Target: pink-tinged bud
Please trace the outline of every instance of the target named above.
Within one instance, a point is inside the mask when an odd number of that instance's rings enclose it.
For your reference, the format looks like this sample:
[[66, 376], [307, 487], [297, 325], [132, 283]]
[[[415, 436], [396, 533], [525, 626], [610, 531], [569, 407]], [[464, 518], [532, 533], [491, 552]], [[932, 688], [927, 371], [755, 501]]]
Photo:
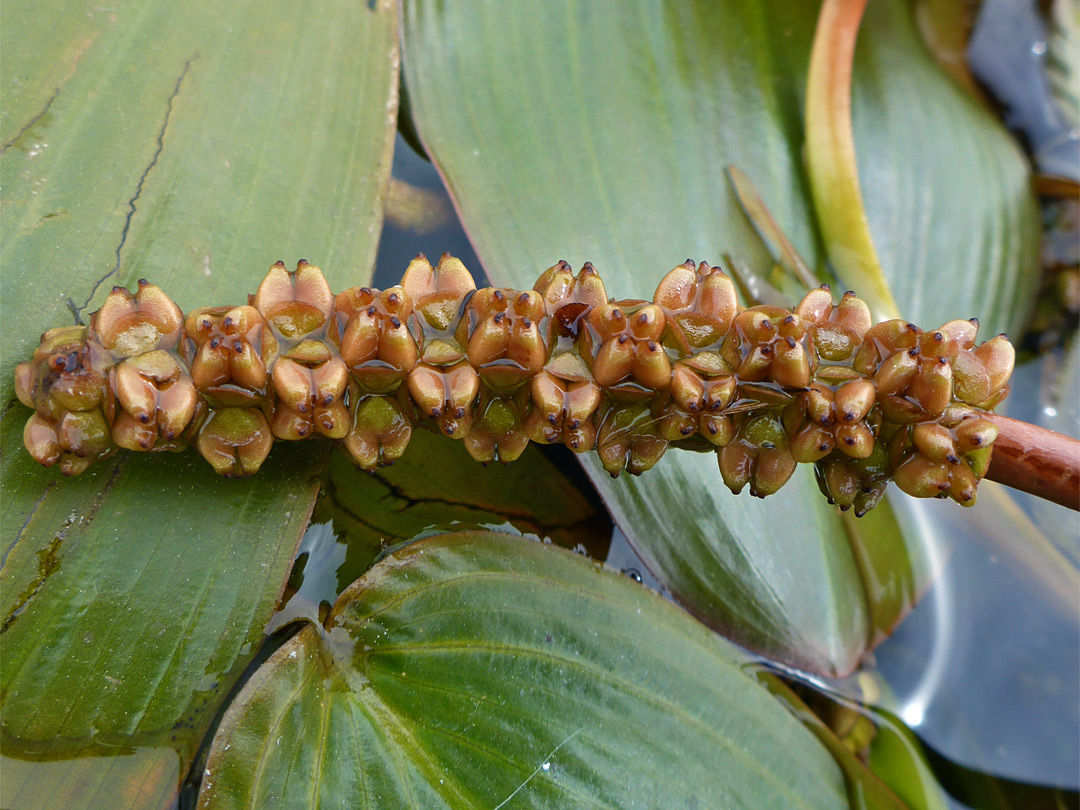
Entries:
[[991, 395], [1006, 389], [1008, 381], [1013, 371], [1015, 362], [1015, 349], [1004, 336], [997, 336], [984, 343], [974, 350], [975, 356], [985, 369], [990, 379]]
[[480, 390], [480, 380], [475, 370], [465, 361], [449, 367], [435, 367], [422, 363], [416, 366], [408, 377], [408, 391], [424, 416], [435, 419], [444, 434], [456, 438], [463, 438], [472, 422], [474, 406]]
[[719, 468], [725, 485], [735, 494], [739, 494], [744, 487], [750, 482], [753, 466], [756, 459], [756, 454], [752, 455], [751, 450], [743, 443], [739, 441], [734, 441], [719, 449], [718, 454]]
[[659, 435], [669, 441], [675, 442], [689, 438], [698, 432], [699, 425], [697, 416], [683, 410], [672, 402], [665, 410], [660, 420], [658, 428]]
[[850, 292], [846, 292], [835, 310], [834, 318], [837, 325], [852, 335], [856, 343], [860, 343], [873, 324], [873, 320], [870, 310], [866, 303]]
[[866, 332], [853, 362], [853, 368], [863, 376], [873, 376], [878, 369], [879, 363], [895, 352], [912, 350], [917, 348], [921, 331], [914, 325], [902, 320], [890, 320], [874, 325]]
[[23, 439], [24, 445], [32, 458], [40, 464], [47, 467], [55, 464], [61, 459], [62, 449], [56, 428], [37, 413], [33, 413], [24, 426]]
[[869, 457], [873, 450], [875, 442], [873, 434], [864, 422], [844, 423], [836, 425], [834, 432], [837, 448], [846, 456], [857, 459], [863, 459]]
[[114, 287], [101, 309], [91, 315], [91, 330], [103, 347], [118, 359], [131, 357], [160, 348], [171, 349], [175, 348], [179, 340], [183, 320], [181, 311], [161, 289], [140, 279], [136, 295], [123, 288]]
[[246, 477], [257, 472], [268, 455], [273, 443], [273, 436], [264, 415], [258, 409], [233, 407], [214, 410], [199, 431], [195, 443], [199, 452], [211, 465], [218, 474], [228, 478]]
[[906, 390], [914, 378], [918, 370], [918, 365], [917, 355], [910, 350], [902, 350], [889, 355], [884, 359], [878, 367], [873, 377], [877, 390], [881, 395], [890, 396], [897, 395]]
[[411, 262], [404, 275], [401, 284], [413, 305], [414, 309], [421, 317], [426, 327], [438, 331], [448, 330], [453, 326], [459, 314], [461, 304], [466, 295], [476, 289], [475, 282], [465, 266], [457, 259], [444, 254], [441, 258], [437, 267], [433, 268], [424, 256], [421, 254]]
[[828, 455], [835, 446], [835, 438], [831, 432], [813, 423], [808, 423], [798, 430], [790, 440], [789, 449], [793, 458], [800, 463], [814, 463]]
[[561, 261], [543, 273], [534, 285], [534, 289], [539, 292], [544, 300], [547, 313], [552, 316], [562, 307], [569, 307], [579, 314], [591, 308], [603, 306], [609, 300], [602, 281], [592, 264], [587, 262], [575, 277], [569, 264]]
[[634, 359], [631, 373], [633, 377], [645, 387], [655, 391], [666, 389], [670, 383], [671, 375], [671, 366], [663, 347], [656, 341], [645, 341], [638, 346]]
[[998, 436], [998, 429], [990, 420], [977, 416], [963, 420], [955, 429], [956, 443], [960, 453], [967, 454], [975, 451], [989, 449]]
[[354, 463], [368, 472], [373, 472], [377, 467], [391, 465], [403, 455], [412, 434], [412, 423], [395, 397], [383, 396], [369, 396], [360, 398], [355, 408], [352, 428], [342, 441], [343, 446]]
[[974, 506], [977, 498], [977, 479], [974, 473], [966, 461], [962, 460], [950, 468], [950, 475], [949, 496], [960, 505], [967, 507]]
[[648, 406], [640, 404], [611, 406], [601, 419], [596, 441], [596, 451], [606, 471], [613, 477], [617, 477], [625, 469], [632, 474], [638, 475], [652, 467], [665, 453], [668, 443], [657, 433], [657, 423], [650, 413]]
[[908, 388], [908, 395], [914, 399], [929, 416], [940, 416], [952, 401], [952, 368], [943, 356], [927, 362], [920, 362], [919, 370]]
[[689, 260], [668, 273], [657, 288], [654, 300], [666, 313], [670, 330], [674, 333], [674, 345], [681, 351], [689, 353], [715, 345], [722, 341], [739, 308], [733, 283], [721, 270], [702, 262], [695, 268], [694, 263]]
[[698, 417], [699, 425], [698, 434], [717, 447], [721, 447], [730, 443], [735, 438], [735, 430], [732, 420], [728, 416], [705, 413]]
[[876, 390], [873, 383], [864, 379], [859, 379], [847, 383], [837, 388], [834, 394], [836, 417], [841, 423], [851, 423], [858, 422], [866, 418], [874, 404], [876, 399]]
[[950, 488], [950, 465], [946, 462], [936, 462], [920, 454], [915, 454], [901, 463], [894, 472], [894, 481], [901, 490], [914, 497], [925, 498], [943, 496]]
[[308, 439], [315, 435], [315, 431], [311, 414], [303, 414], [289, 407], [283, 403], [279, 402], [275, 406], [270, 423], [272, 433], [276, 438], [288, 441], [295, 441]]
[[833, 303], [832, 294], [826, 284], [819, 288], [808, 292], [796, 306], [793, 312], [804, 321], [810, 324], [818, 324], [828, 320], [833, 310]]
[[[670, 385], [672, 398], [682, 410], [696, 413], [704, 410], [706, 390], [704, 380], [698, 372], [681, 360], [673, 368]], [[720, 407], [725, 407], [726, 403]]]
[[918, 404], [902, 396], [880, 395], [879, 391], [878, 406], [887, 421], [900, 425], [914, 424], [922, 421], [926, 418], [927, 414]]
[[[136, 431], [129, 425], [125, 425], [125, 440], [117, 439], [117, 443], [129, 449], [154, 449], [159, 436], [167, 442], [177, 438], [191, 422], [195, 415], [199, 397], [189, 374], [173, 356], [164, 350], [156, 350], [125, 360], [114, 367], [111, 382], [121, 409], [143, 428]], [[147, 438], [152, 436], [150, 444], [146, 444]]]
[[959, 354], [973, 349], [978, 327], [978, 320], [971, 319], [969, 320], [955, 320], [947, 322], [937, 331], [943, 335], [947, 344], [946, 354], [951, 358], [955, 358]]
[[654, 302], [666, 310], [673, 311], [685, 309], [691, 306], [694, 300], [698, 278], [693, 261], [688, 259], [685, 263], [677, 266], [667, 273], [658, 285], [653, 297]]
[[807, 416], [810, 420], [824, 427], [830, 427], [835, 423], [834, 408], [834, 393], [829, 389], [817, 383], [811, 385], [802, 397], [805, 404]]
[[295, 272], [289, 273], [281, 261], [272, 266], [251, 302], [279, 335], [288, 340], [299, 340], [323, 328], [328, 321], [333, 310], [334, 297], [320, 269], [302, 260], [298, 264]]
[[829, 500], [836, 505], [843, 511], [850, 509], [855, 502], [863, 487], [863, 481], [854, 468], [840, 459], [829, 456], [814, 466], [819, 487]]
[[620, 342], [617, 338], [603, 342], [593, 362], [592, 373], [598, 384], [604, 387], [612, 386], [629, 376], [633, 370], [635, 358], [635, 344], [629, 339]]
[[957, 463], [959, 459], [958, 449], [952, 431], [937, 423], [928, 422], [917, 424], [911, 428], [911, 438], [918, 451], [934, 462], [946, 462]]
[[519, 404], [513, 400], [501, 398], [491, 398], [480, 405], [479, 414], [464, 441], [466, 449], [474, 460], [485, 464], [495, 461], [507, 464], [517, 459], [526, 448], [529, 438], [521, 424]]
[[769, 378], [779, 386], [794, 388], [805, 388], [810, 384], [812, 377], [810, 359], [803, 346], [793, 338], [789, 337], [774, 342], [775, 354], [769, 370]]

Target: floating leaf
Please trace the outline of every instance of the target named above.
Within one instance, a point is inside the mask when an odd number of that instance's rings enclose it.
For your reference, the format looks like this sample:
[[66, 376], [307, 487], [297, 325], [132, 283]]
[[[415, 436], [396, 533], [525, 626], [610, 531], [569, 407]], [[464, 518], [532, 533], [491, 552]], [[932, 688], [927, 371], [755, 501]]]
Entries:
[[[745, 172], [796, 251], [821, 275], [826, 262], [802, 165], [802, 95], [818, 6], [766, 0], [705, 4], [589, 3], [587, 12], [563, 2], [496, 4], [419, 2], [405, 6], [404, 50], [413, 116], [425, 146], [446, 180], [489, 276], [498, 284], [528, 285], [558, 258], [594, 262], [615, 297], [650, 297], [660, 274], [688, 255], [716, 262], [725, 250], [759, 270], [773, 263], [722, 173], [731, 164]], [[932, 322], [977, 314], [991, 331], [1015, 323], [1030, 288], [1037, 226], [1024, 161], [1003, 130], [943, 75], [920, 44], [905, 3], [873, 3], [860, 34], [854, 74], [855, 145], [871, 231], [888, 280], [906, 317]], [[743, 643], [798, 666], [833, 674], [850, 670], [865, 650], [871, 633], [866, 594], [851, 547], [833, 510], [819, 502], [807, 474], [785, 488], [783, 505], [753, 503], [726, 494], [713, 457], [670, 453], [641, 481], [610, 482], [595, 463], [585, 462], [617, 521], [650, 567], [698, 615]], [[885, 547], [881, 559], [918, 557], [918, 550]], [[913, 591], [915, 574], [900, 569]]]
[[387, 557], [348, 589], [329, 615], [329, 633], [308, 624], [254, 674], [225, 715], [211, 748], [198, 807], [207, 810], [280, 804], [291, 807], [655, 807], [847, 807], [843, 777], [823, 746], [740, 668], [738, 655], [722, 640], [647, 589], [557, 547], [492, 533], [463, 533], [420, 540]]
[[256, 481], [223, 482], [194, 454], [152, 458], [122, 454], [73, 481], [35, 465], [19, 445], [28, 410], [11, 401], [13, 366], [28, 357], [41, 331], [89, 315], [112, 286], [150, 275], [185, 308], [207, 300], [242, 302], [274, 259], [308, 257], [323, 264], [338, 288], [371, 278], [396, 117], [397, 4], [295, 1], [257, 9], [208, 3], [18, 4], [6, 9], [0, 36], [0, 169], [4, 178], [0, 239], [5, 247], [0, 312], [9, 336], [0, 350], [4, 512], [0, 574], [4, 654], [0, 667], [4, 768], [0, 799], [2, 806], [137, 807], [169, 805], [215, 710], [255, 651], [277, 602], [318, 488], [311, 481], [326, 447], [279, 448]]

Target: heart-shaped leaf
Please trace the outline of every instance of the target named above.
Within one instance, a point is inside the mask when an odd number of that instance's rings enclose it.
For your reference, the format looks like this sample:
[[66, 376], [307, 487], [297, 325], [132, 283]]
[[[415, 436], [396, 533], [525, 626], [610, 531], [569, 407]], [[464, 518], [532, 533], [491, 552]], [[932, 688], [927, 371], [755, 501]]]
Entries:
[[419, 540], [387, 557], [344, 592], [328, 618], [329, 633], [309, 623], [254, 674], [225, 715], [211, 748], [198, 807], [204, 810], [258, 806], [319, 807], [706, 807], [805, 808], [848, 807], [843, 776], [823, 746], [742, 669], [732, 648], [675, 607], [628, 579], [554, 546], [492, 533], [463, 533]]
[[[4, 178], [0, 231], [4, 252], [0, 313], [8, 334], [0, 350], [3, 450], [2, 662], [0, 666], [4, 766], [0, 806], [139, 807], [170, 804], [214, 712], [253, 654], [277, 602], [318, 488], [312, 481], [326, 447], [277, 448], [256, 480], [222, 482], [197, 455], [115, 458], [70, 481], [34, 465], [20, 445], [27, 410], [11, 399], [13, 366], [29, 356], [41, 331], [88, 315], [113, 285], [151, 277], [185, 308], [240, 301], [278, 256], [322, 262], [337, 288], [370, 279], [394, 134], [398, 56], [396, 3], [288, 2], [262, 8], [150, 1], [139, 3], [13, 4], [0, 27], [0, 170]], [[112, 756], [97, 768], [85, 763]]]
[[[527, 286], [558, 258], [594, 261], [614, 297], [649, 297], [664, 272], [687, 255], [716, 262], [725, 250], [761, 270], [773, 263], [723, 176], [732, 163], [751, 178], [777, 222], [809, 264], [822, 273], [827, 257], [817, 232], [802, 162], [802, 95], [818, 5], [771, 1], [632, 5], [619, 2], [443, 3], [419, 0], [405, 5], [404, 49], [412, 112], [420, 135], [446, 181], [489, 276], [497, 283]], [[943, 76], [917, 40], [905, 3], [890, 0], [872, 4], [859, 40], [855, 71], [855, 134], [869, 222], [884, 268], [905, 316], [935, 324], [944, 319], [977, 315], [993, 329], [1014, 321], [1029, 290], [1036, 233], [1025, 164], [1005, 132]], [[741, 642], [794, 665], [832, 674], [850, 671], [880, 627], [891, 626], [903, 612], [885, 618], [857, 573], [920, 554], [897, 544], [899, 535], [867, 549], [882, 562], [858, 566], [838, 518], [817, 494], [806, 470], [765, 505], [725, 492], [713, 457], [671, 453], [640, 481], [610, 481], [591, 460], [585, 464], [620, 525], [649, 566], [696, 614]], [[917, 591], [913, 569], [899, 569], [907, 594]]]

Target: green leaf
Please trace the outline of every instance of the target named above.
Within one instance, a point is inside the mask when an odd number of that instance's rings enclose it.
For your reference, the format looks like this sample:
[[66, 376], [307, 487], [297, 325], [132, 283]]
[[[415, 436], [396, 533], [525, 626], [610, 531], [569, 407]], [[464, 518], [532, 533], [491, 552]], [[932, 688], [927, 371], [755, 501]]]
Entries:
[[141, 807], [171, 804], [213, 714], [254, 652], [277, 603], [318, 489], [313, 481], [326, 445], [278, 447], [255, 480], [219, 480], [196, 454], [115, 457], [74, 480], [36, 466], [21, 447], [22, 426], [30, 413], [12, 399], [14, 365], [30, 356], [41, 332], [93, 311], [111, 287], [145, 276], [162, 286], [183, 308], [242, 301], [274, 259], [306, 257], [322, 265], [337, 289], [371, 278], [396, 120], [398, 41], [397, 4], [294, 0], [262, 8], [154, 1], [111, 4], [16, 3], [6, 8], [0, 35], [0, 170], [4, 178], [0, 236], [4, 249], [0, 312], [8, 334], [1, 351], [3, 525], [0, 529], [3, 659], [0, 668], [3, 770], [2, 806]]
[[333, 454], [326, 480], [327, 497], [319, 501], [312, 519], [316, 522], [332, 522], [338, 541], [347, 545], [345, 561], [337, 570], [338, 590], [328, 597], [330, 602], [350, 583], [361, 575], [382, 550], [415, 537], [463, 529], [511, 529], [572, 548], [580, 546], [593, 552], [604, 549], [611, 539], [611, 522], [539, 448], [530, 446], [518, 461], [509, 466], [480, 466], [468, 455], [462, 443], [422, 430], [415, 430], [407, 453], [391, 467], [379, 468], [373, 475], [361, 475], [341, 452]]
[[[613, 297], [649, 297], [665, 271], [687, 255], [716, 262], [727, 250], [760, 271], [773, 263], [722, 173], [731, 164], [745, 172], [796, 251], [822, 276], [826, 258], [818, 235], [802, 160], [802, 99], [817, 5], [769, 1], [668, 4], [614, 2], [442, 3], [419, 0], [405, 6], [404, 48], [413, 118], [429, 152], [445, 179], [488, 274], [496, 283], [528, 286], [558, 258], [595, 262]], [[918, 42], [905, 3], [890, 1], [871, 4], [856, 53], [854, 114], [856, 145], [868, 218], [883, 266], [905, 316], [934, 325], [950, 318], [977, 315], [993, 330], [1015, 320], [1029, 291], [1036, 227], [1024, 162], [1007, 134], [944, 76]], [[888, 620], [859, 576], [918, 556], [919, 537], [865, 546], [878, 560], [857, 560], [836, 514], [817, 494], [807, 470], [764, 505], [725, 492], [713, 457], [671, 453], [639, 481], [610, 481], [590, 459], [585, 464], [620, 525], [652, 570], [699, 616], [743, 643], [786, 662], [828, 674], [848, 672]], [[918, 593], [917, 566], [896, 569], [901, 592]]]
[[8, 336], [0, 352], [0, 396], [11, 400], [13, 366], [28, 357], [45, 328], [72, 323], [71, 305], [85, 318], [115, 284], [130, 285], [143, 276], [162, 287], [184, 309], [244, 301], [273, 261], [306, 258], [322, 267], [335, 290], [368, 280], [375, 257], [396, 120], [397, 3], [294, 0], [263, 9], [213, 3], [123, 2], [106, 9], [92, 2], [13, 3], [6, 10], [0, 41], [0, 168], [5, 178], [0, 235], [5, 250], [0, 309]]
[[[0, 634], [4, 652], [0, 662], [0, 745], [5, 759], [0, 804], [13, 807], [53, 807], [52, 794], [35, 789], [44, 780], [75, 797], [65, 807], [148, 807], [160, 804], [137, 790], [145, 783], [172, 797], [217, 707], [261, 643], [263, 628], [274, 612], [318, 488], [312, 479], [318, 447], [297, 445], [270, 457], [259, 480], [224, 482], [195, 454], [151, 458], [134, 454], [107, 461], [75, 480], [59, 481], [55, 472], [41, 469], [21, 448], [21, 428], [9, 417], [3, 424], [4, 488], [3, 565], [0, 569]], [[47, 772], [25, 764], [54, 760]], [[81, 759], [97, 758], [101, 767], [89, 768]], [[83, 789], [99, 780], [103, 793]], [[128, 789], [138, 795], [125, 803]]]
[[703, 807], [847, 807], [843, 777], [823, 746], [740, 668], [737, 654], [709, 631], [645, 588], [557, 547], [494, 533], [463, 533], [419, 540], [383, 560], [344, 593], [328, 619], [329, 633], [308, 624], [255, 673], [226, 713], [212, 746], [198, 806], [203, 810], [267, 805], [273, 800], [288, 807]]

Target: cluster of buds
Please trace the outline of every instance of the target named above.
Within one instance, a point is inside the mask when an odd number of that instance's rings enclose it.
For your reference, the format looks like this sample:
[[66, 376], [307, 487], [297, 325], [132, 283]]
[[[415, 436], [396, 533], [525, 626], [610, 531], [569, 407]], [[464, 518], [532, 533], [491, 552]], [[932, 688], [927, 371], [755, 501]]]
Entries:
[[222, 476], [245, 476], [257, 471], [276, 440], [299, 440], [321, 435], [337, 441], [357, 465], [369, 471], [400, 459], [416, 426], [459, 439], [476, 461], [510, 463], [531, 441], [597, 452], [607, 472], [640, 474], [658, 462], [669, 446], [715, 452], [725, 485], [763, 497], [779, 490], [801, 462], [814, 464], [821, 489], [833, 503], [862, 515], [879, 501], [890, 480], [915, 497], [948, 497], [969, 506], [987, 469], [997, 429], [984, 415], [1006, 396], [1015, 354], [1003, 335], [976, 346], [976, 321], [953, 321], [929, 333], [901, 320], [873, 324], [867, 305], [850, 292], [835, 303], [827, 286], [810, 292], [792, 311], [772, 306], [740, 307], [732, 280], [717, 267], [687, 261], [664, 276], [652, 300], [611, 300], [591, 263], [576, 273], [563, 261], [544, 272], [530, 291], [477, 287], [461, 261], [444, 255], [435, 267], [421, 254], [408, 267], [400, 285], [382, 291], [360, 286], [334, 296], [319, 269], [301, 261], [294, 272], [277, 262], [245, 306], [197, 309], [186, 317], [159, 288], [142, 281], [135, 295], [116, 287], [88, 326], [49, 330], [30, 361], [16, 369], [19, 400], [36, 411], [25, 427], [24, 442], [36, 461], [74, 475], [118, 448], [140, 451], [178, 450], [192, 443]]

